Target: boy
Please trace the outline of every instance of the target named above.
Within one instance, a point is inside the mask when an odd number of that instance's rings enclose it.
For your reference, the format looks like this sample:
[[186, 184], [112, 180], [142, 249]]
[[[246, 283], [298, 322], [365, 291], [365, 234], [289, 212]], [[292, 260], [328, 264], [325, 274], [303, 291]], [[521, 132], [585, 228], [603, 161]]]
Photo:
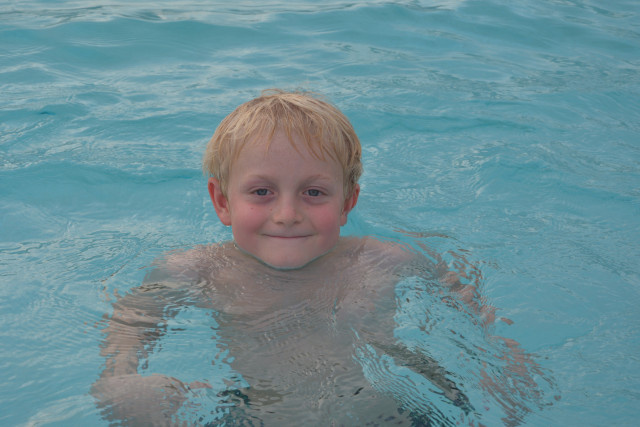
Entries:
[[[335, 107], [308, 94], [272, 91], [242, 105], [222, 121], [208, 145], [204, 157], [204, 170], [209, 173], [208, 190], [219, 220], [232, 229], [233, 241], [172, 254], [145, 278], [145, 283], [114, 303], [114, 312], [108, 323], [102, 353], [107, 358], [104, 370], [92, 390], [106, 418], [131, 425], [173, 425], [185, 418], [183, 403], [200, 390], [212, 390], [206, 374], [189, 384], [162, 374], [140, 376], [137, 369], [166, 330], [166, 321], [188, 305], [214, 311], [220, 351], [231, 356], [226, 360], [237, 375], [225, 379], [226, 389], [208, 398], [216, 409], [210, 412], [211, 422], [232, 424], [299, 425], [359, 425], [392, 422], [401, 425], [455, 422], [475, 411], [448, 373], [429, 357], [409, 350], [394, 338], [395, 286], [404, 277], [417, 274], [430, 280], [442, 276], [481, 315], [472, 286], [462, 286], [458, 280], [400, 245], [367, 238], [340, 238], [340, 229], [359, 200], [358, 180], [362, 171], [360, 142], [347, 118]], [[388, 357], [427, 379], [451, 408], [459, 408], [455, 421], [434, 407], [411, 399], [411, 393], [396, 388], [411, 388], [380, 363]], [[521, 354], [522, 364], [531, 362]]]

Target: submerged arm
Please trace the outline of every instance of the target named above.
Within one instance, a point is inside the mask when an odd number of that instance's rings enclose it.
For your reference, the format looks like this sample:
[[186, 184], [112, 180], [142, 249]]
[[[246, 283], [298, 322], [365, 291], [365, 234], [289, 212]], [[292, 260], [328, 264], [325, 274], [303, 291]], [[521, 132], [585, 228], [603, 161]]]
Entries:
[[403, 366], [408, 368], [421, 375], [427, 379], [438, 388], [453, 404], [461, 409], [467, 414], [474, 410], [468, 398], [449, 377], [451, 374], [444, 369], [436, 360], [420, 352], [413, 351], [400, 343], [390, 344], [375, 342], [374, 346], [393, 358]]
[[[481, 271], [469, 262], [463, 254], [451, 251], [448, 254], [454, 258], [452, 269], [444, 260], [441, 255], [430, 249], [423, 242], [417, 241], [417, 245], [434, 260], [431, 268], [437, 281], [444, 286], [443, 293], [443, 302], [453, 305], [459, 310], [466, 313], [479, 320], [483, 326], [488, 326], [496, 322], [496, 308], [487, 303], [485, 299], [481, 294], [479, 289], [482, 278]], [[508, 318], [498, 318], [508, 324], [512, 323]], [[453, 296], [457, 301], [455, 301], [446, 294]], [[463, 304], [456, 304], [458, 300]]]
[[[104, 331], [105, 335], [100, 354], [106, 358], [105, 366], [98, 380], [92, 385], [91, 394], [96, 398], [98, 407], [102, 409], [103, 416], [109, 420], [117, 420], [134, 425], [142, 423], [157, 425], [173, 424], [172, 417], [184, 401], [190, 386], [174, 378], [157, 374], [142, 377], [138, 372], [138, 366], [145, 361], [159, 339], [166, 333], [166, 321], [174, 316], [184, 304], [184, 291], [180, 291], [165, 283], [146, 280], [144, 284], [125, 296], [118, 299], [113, 305], [113, 314], [107, 321], [107, 325]], [[194, 388], [205, 384], [193, 384]]]
[[105, 368], [101, 374], [101, 378], [136, 374], [140, 361], [146, 358], [158, 339], [165, 333], [166, 327], [165, 322], [173, 314], [171, 310], [165, 310], [166, 300], [162, 296], [163, 285], [158, 284], [147, 284], [135, 289], [131, 293], [118, 299], [113, 305], [113, 314], [107, 321], [107, 325], [104, 330], [105, 336], [100, 354], [106, 358]]
[[[544, 375], [543, 371], [532, 355], [523, 350], [517, 341], [493, 334], [491, 327], [498, 319], [510, 326], [514, 322], [504, 317], [496, 317], [496, 308], [489, 304], [479, 291], [482, 280], [481, 271], [467, 260], [464, 253], [448, 252], [453, 259], [451, 267], [440, 257], [429, 250], [422, 242], [417, 242], [419, 246], [437, 261], [435, 272], [439, 282], [444, 285], [446, 290], [442, 295], [442, 301], [469, 315], [471, 319], [482, 327], [487, 334], [487, 338], [493, 343], [491, 352], [487, 349], [476, 346], [478, 352], [493, 355], [496, 366], [501, 366], [501, 369], [496, 369], [485, 362], [479, 374], [480, 384], [486, 392], [494, 396], [507, 415], [503, 420], [506, 425], [518, 425], [525, 414], [531, 411], [530, 403], [541, 408], [544, 394], [534, 378], [543, 379], [553, 387], [552, 381]], [[484, 360], [491, 360], [484, 356]]]

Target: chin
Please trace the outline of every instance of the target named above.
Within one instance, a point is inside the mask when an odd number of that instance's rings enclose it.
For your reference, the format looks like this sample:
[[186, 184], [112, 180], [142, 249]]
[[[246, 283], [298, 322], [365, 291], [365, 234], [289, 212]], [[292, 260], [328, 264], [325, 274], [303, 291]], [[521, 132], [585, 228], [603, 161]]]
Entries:
[[262, 258], [258, 256], [251, 255], [262, 263], [274, 269], [282, 271], [302, 269], [312, 263], [316, 260], [324, 256], [329, 251], [313, 256], [308, 257], [282, 258]]
[[300, 256], [300, 254], [295, 254], [299, 256], [287, 257], [288, 256], [273, 257], [262, 257], [256, 254], [243, 249], [236, 242], [235, 246], [242, 252], [252, 257], [261, 263], [276, 270], [284, 271], [301, 269], [330, 252], [332, 248], [322, 253], [305, 257]]
[[257, 259], [264, 264], [274, 269], [283, 271], [300, 269], [304, 267], [319, 257], [316, 257], [311, 259], [302, 261], [294, 262], [289, 261], [287, 262], [280, 262], [276, 261], [272, 262], [258, 258]]

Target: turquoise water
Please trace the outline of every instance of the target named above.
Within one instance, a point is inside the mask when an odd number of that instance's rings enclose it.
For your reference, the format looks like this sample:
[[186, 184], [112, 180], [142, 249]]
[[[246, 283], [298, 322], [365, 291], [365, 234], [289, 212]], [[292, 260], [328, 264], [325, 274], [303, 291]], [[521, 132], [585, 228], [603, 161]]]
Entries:
[[[539, 0], [337, 1], [321, 2], [139, 1], [3, 1], [0, 10], [0, 425], [106, 425], [88, 392], [101, 370], [101, 321], [115, 297], [139, 285], [150, 262], [164, 251], [231, 238], [210, 206], [200, 166], [202, 151], [218, 122], [236, 106], [269, 87], [304, 88], [323, 93], [350, 117], [363, 142], [365, 167], [360, 202], [344, 232], [425, 244], [443, 254], [462, 254], [481, 271], [482, 294], [513, 324], [498, 323], [495, 333], [518, 340], [551, 373], [559, 399], [523, 418], [524, 425], [637, 425], [640, 394], [639, 330], [640, 276], [640, 6], [634, 1]], [[486, 398], [487, 411], [476, 420], [493, 426], [498, 404]], [[177, 337], [166, 344], [180, 355], [195, 351]], [[194, 320], [207, 340], [203, 347], [212, 348], [211, 329]]]

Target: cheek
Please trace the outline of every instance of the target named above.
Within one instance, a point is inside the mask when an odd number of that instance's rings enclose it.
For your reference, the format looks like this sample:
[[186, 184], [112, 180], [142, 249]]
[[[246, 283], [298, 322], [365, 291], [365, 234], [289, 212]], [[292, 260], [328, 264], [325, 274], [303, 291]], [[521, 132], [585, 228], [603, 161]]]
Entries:
[[256, 209], [255, 207], [244, 205], [238, 205], [233, 207], [232, 212], [232, 226], [238, 230], [251, 231], [260, 227], [264, 221], [265, 213], [260, 209]]
[[316, 226], [321, 229], [326, 233], [330, 233], [335, 232], [339, 233], [339, 229], [341, 225], [341, 217], [340, 210], [337, 210], [334, 208], [322, 210], [315, 215]]

